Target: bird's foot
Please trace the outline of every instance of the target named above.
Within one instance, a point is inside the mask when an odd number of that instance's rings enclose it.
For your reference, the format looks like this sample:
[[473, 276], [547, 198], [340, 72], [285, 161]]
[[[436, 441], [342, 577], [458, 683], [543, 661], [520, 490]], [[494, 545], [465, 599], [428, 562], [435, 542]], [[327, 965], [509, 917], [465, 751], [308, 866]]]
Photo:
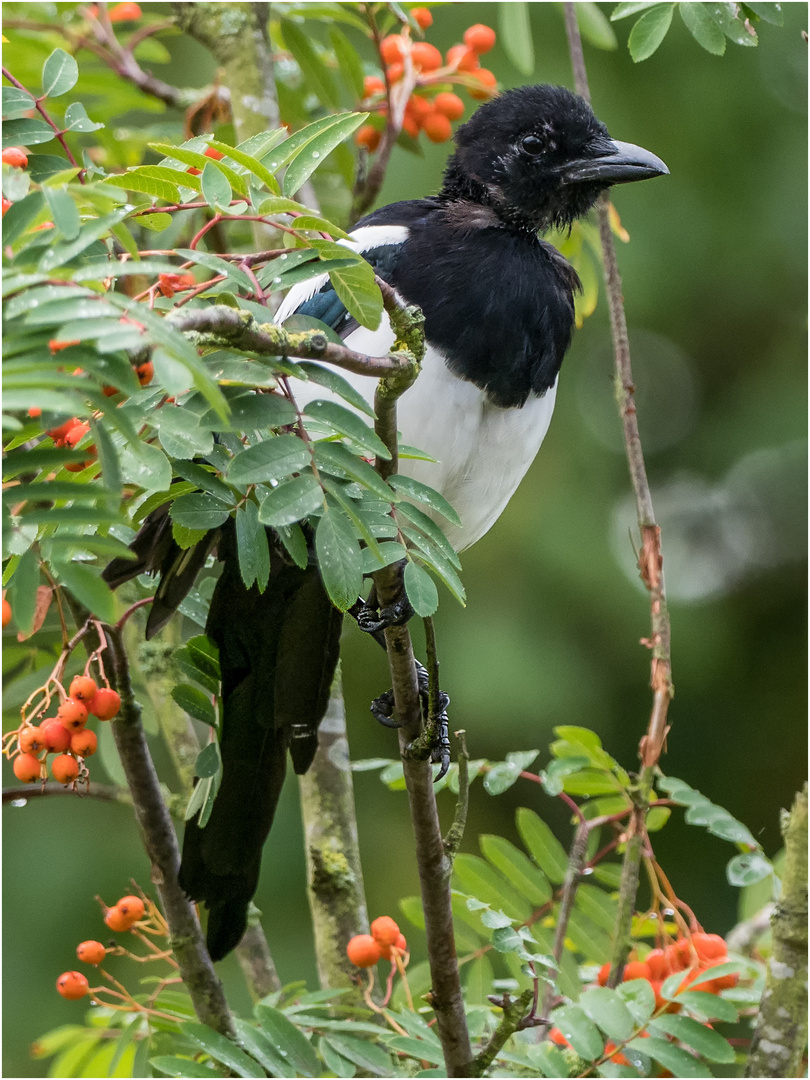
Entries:
[[375, 635], [392, 626], [403, 625], [414, 615], [414, 610], [404, 591], [391, 605], [379, 608], [372, 602], [366, 601], [359, 602], [349, 611], [355, 617], [359, 627], [363, 632]]
[[[427, 759], [441, 766], [435, 781], [442, 779], [447, 773], [450, 763], [449, 721], [447, 711], [450, 701], [449, 695], [439, 689], [437, 697], [437, 709], [431, 716], [428, 672], [424, 666], [416, 661], [417, 682], [425, 728], [421, 735], [408, 746], [407, 751], [412, 758], [423, 760]], [[394, 718], [395, 705], [393, 690], [389, 690], [372, 702], [370, 711], [377, 721], [388, 728], [397, 728], [401, 726], [401, 722]]]

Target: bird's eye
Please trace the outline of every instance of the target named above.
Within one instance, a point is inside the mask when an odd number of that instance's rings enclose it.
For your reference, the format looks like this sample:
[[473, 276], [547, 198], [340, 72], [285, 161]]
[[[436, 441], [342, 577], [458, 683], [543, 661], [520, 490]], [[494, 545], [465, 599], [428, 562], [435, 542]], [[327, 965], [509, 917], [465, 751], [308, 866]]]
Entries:
[[523, 138], [521, 144], [523, 150], [531, 155], [538, 155], [544, 150], [544, 143], [542, 139], [536, 135], [529, 134]]

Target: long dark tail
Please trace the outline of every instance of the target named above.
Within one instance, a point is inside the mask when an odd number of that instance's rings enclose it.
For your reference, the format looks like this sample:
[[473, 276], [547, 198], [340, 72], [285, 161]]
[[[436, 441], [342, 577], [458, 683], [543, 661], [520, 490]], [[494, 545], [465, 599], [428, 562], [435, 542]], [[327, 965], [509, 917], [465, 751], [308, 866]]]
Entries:
[[[153, 568], [162, 570], [163, 605], [175, 600], [179, 589], [172, 572], [184, 574], [194, 560], [198, 569], [216, 541], [223, 569], [212, 598], [206, 632], [219, 648], [222, 679], [223, 717], [221, 745], [223, 776], [208, 822], [201, 828], [196, 814], [186, 825], [179, 883], [193, 900], [204, 901], [209, 910], [207, 942], [212, 959], [219, 960], [238, 944], [246, 928], [248, 907], [258, 885], [263, 845], [270, 829], [286, 773], [286, 753], [289, 748], [296, 773], [307, 772], [317, 748], [317, 728], [324, 714], [338, 658], [342, 616], [329, 601], [316, 565], [302, 569], [286, 562], [271, 543], [271, 577], [265, 592], [245, 587], [240, 575], [234, 530], [227, 522], [217, 537], [200, 542], [205, 552], [198, 561], [189, 557], [183, 562], [167, 543], [159, 521], [152, 526], [164, 549]], [[119, 568], [112, 564], [104, 574], [112, 585], [153, 567], [137, 547], [141, 533], [133, 543], [141, 570], [124, 560]], [[161, 610], [152, 633], [168, 620]]]

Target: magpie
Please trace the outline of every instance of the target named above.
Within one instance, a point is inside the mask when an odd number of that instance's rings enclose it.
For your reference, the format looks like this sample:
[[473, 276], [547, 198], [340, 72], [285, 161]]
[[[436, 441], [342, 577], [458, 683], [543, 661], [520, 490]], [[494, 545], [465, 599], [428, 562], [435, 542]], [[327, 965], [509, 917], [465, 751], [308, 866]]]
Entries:
[[[438, 195], [383, 206], [361, 219], [344, 244], [361, 254], [405, 302], [420, 306], [425, 316], [426, 351], [420, 376], [397, 404], [402, 442], [422, 449], [431, 460], [401, 459], [400, 471], [439, 490], [460, 514], [461, 526], [442, 524], [452, 545], [460, 552], [485, 534], [501, 514], [540, 448], [553, 412], [559, 371], [574, 328], [574, 295], [581, 286], [574, 268], [541, 234], [552, 228], [569, 229], [608, 187], [668, 173], [663, 161], [645, 149], [614, 140], [583, 99], [562, 87], [544, 84], [511, 89], [480, 107], [458, 131]], [[211, 550], [224, 564], [213, 595], [206, 631], [220, 649], [224, 711], [221, 746], [223, 775], [208, 823], [201, 829], [197, 814], [186, 824], [180, 880], [189, 895], [209, 908], [207, 939], [212, 958], [219, 959], [239, 943], [258, 882], [262, 847], [271, 826], [290, 752], [296, 773], [306, 772], [312, 760], [338, 656], [342, 615], [331, 607], [313, 557], [305, 569], [293, 565], [271, 529], [271, 578], [265, 592], [245, 588], [240, 576], [232, 521], [211, 532], [194, 548], [182, 552], [173, 541], [166, 505], [150, 514], [132, 545], [137, 561], [114, 560], [103, 575], [113, 587], [145, 570], [162, 575], [147, 624], [147, 638], [162, 627], [185, 595]], [[325, 274], [291, 288], [275, 316], [280, 324], [295, 313], [324, 321], [356, 352], [383, 356], [396, 339], [385, 314], [375, 331], [358, 325], [343, 305]], [[371, 403], [375, 379], [346, 376]], [[325, 392], [306, 385], [295, 393], [299, 407]]]

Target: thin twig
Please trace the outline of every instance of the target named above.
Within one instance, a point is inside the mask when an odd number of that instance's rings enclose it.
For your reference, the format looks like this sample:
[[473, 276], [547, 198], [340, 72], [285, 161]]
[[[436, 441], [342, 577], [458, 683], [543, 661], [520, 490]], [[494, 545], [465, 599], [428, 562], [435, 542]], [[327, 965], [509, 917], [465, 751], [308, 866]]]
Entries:
[[[586, 822], [578, 825], [574, 838], [568, 860], [563, 887], [563, 892], [558, 912], [553, 949], [554, 962], [559, 965], [563, 952], [570, 916], [573, 909], [577, 889], [581, 880], [581, 875], [585, 859], [590, 831], [590, 823]], [[554, 995], [554, 984], [549, 984], [544, 995], [542, 1010], [543, 1015], [547, 1015]]]

